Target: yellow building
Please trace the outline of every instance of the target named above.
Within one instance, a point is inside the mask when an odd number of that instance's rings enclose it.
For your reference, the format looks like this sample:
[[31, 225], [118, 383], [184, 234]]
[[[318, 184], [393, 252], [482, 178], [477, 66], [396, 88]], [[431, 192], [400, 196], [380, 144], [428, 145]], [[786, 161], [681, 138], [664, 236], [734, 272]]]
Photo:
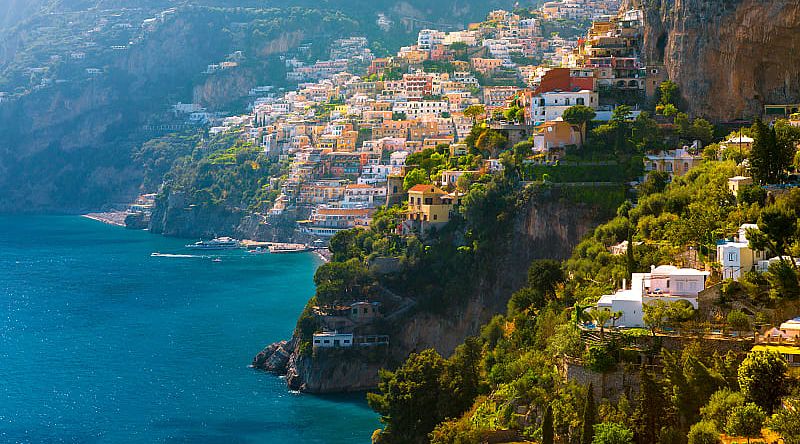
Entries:
[[692, 168], [702, 163], [703, 159], [701, 155], [691, 153], [686, 149], [674, 149], [676, 150], [664, 151], [654, 154], [649, 154], [645, 156], [645, 172], [648, 173], [652, 171], [661, 171], [669, 173], [671, 177], [684, 175]]
[[449, 222], [450, 214], [455, 205], [460, 202], [461, 195], [449, 194], [440, 188], [433, 185], [425, 184], [421, 184], [413, 187], [408, 191], [408, 203], [407, 218], [403, 225], [403, 232], [408, 233], [414, 231], [422, 233], [433, 227], [441, 226]]

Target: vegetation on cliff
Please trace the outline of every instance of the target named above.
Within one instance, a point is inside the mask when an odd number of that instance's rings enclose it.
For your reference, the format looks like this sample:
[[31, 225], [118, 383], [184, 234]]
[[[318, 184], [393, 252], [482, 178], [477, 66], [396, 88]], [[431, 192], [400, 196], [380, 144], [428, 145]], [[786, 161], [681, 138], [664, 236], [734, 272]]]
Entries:
[[[506, 315], [498, 315], [482, 329], [481, 337], [469, 339], [481, 349], [478, 390], [472, 405], [460, 404], [461, 412], [431, 428], [399, 429], [386, 405], [379, 406], [387, 428], [375, 434], [375, 442], [423, 442], [446, 443], [473, 442], [510, 431], [520, 439], [548, 440], [547, 412], [551, 410], [555, 442], [611, 442], [664, 443], [703, 442], [704, 437], [726, 431], [744, 436], [766, 425], [784, 434], [787, 440], [798, 438], [790, 426], [797, 421], [795, 412], [778, 408], [781, 399], [800, 390], [798, 381], [789, 377], [784, 359], [775, 353], [753, 352], [745, 359], [735, 353], [719, 354], [704, 348], [701, 341], [678, 350], [663, 349], [657, 337], [636, 329], [619, 332], [595, 342], [584, 339], [575, 323], [596, 314], [598, 325], [610, 319], [584, 309], [618, 287], [635, 272], [646, 272], [653, 264], [674, 263], [690, 266], [713, 265], [716, 241], [734, 235], [743, 223], [757, 223], [759, 230], [748, 233], [755, 246], [777, 257], [796, 257], [800, 252], [799, 224], [800, 216], [800, 190], [769, 194], [746, 188], [737, 198], [728, 190], [727, 179], [745, 172], [732, 160], [709, 160], [670, 182], [655, 172], [640, 186], [637, 205], [626, 202], [618, 208], [616, 217], [600, 226], [575, 249], [572, 257], [562, 264], [535, 262], [530, 267], [528, 286], [512, 294]], [[722, 309], [730, 313], [725, 321], [734, 328], [749, 328], [752, 322], [768, 322], [771, 309], [798, 299], [798, 273], [793, 260], [778, 260], [765, 274], [748, 273], [738, 282], [722, 281]], [[595, 395], [583, 386], [565, 379], [558, 369], [567, 361], [576, 362], [597, 373], [658, 361], [661, 371], [657, 374], [644, 365], [639, 372], [639, 394], [620, 393], [619, 399], [594, 399]], [[645, 313], [645, 322], [654, 333], [668, 327], [703, 332], [712, 322], [678, 305], [656, 304]], [[761, 309], [752, 319], [727, 304], [737, 300]], [[397, 377], [394, 373], [381, 374], [381, 396], [385, 397]], [[422, 418], [432, 411], [448, 416], [430, 403], [413, 410]], [[408, 386], [433, 383], [428, 374], [417, 374], [418, 379], [404, 382]], [[614, 255], [609, 248], [628, 240], [628, 254]], [[597, 415], [581, 416], [589, 404], [598, 401]], [[418, 365], [418, 356], [397, 369], [406, 376], [407, 366]], [[794, 134], [782, 136], [794, 147]], [[408, 395], [403, 402], [415, 403], [414, 395]], [[586, 427], [587, 421], [599, 422], [594, 428]], [[613, 145], [613, 136], [605, 146]]]
[[[222, 207], [234, 211], [266, 212], [278, 194], [278, 190], [270, 185], [271, 179], [280, 177], [285, 170], [286, 164], [270, 159], [262, 149], [249, 143], [238, 140], [238, 134], [228, 133], [217, 137], [208, 142], [200, 142], [189, 155], [178, 158], [165, 176], [161, 201], [173, 193], [183, 193], [185, 197], [185, 205], [206, 208]], [[161, 158], [154, 162], [159, 163]]]

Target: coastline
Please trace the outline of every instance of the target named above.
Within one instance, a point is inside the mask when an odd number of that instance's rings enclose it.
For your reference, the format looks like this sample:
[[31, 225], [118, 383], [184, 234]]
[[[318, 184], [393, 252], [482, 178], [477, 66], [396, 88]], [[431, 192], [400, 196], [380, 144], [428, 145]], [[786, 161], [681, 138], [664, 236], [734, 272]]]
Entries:
[[319, 248], [321, 249], [317, 249], [313, 250], [316, 255], [325, 263], [330, 262], [331, 258], [331, 254], [329, 249], [327, 248]]
[[89, 213], [81, 215], [82, 217], [103, 223], [116, 226], [122, 227], [126, 227], [125, 219], [129, 213], [124, 211], [118, 211], [114, 212], [103, 212]]

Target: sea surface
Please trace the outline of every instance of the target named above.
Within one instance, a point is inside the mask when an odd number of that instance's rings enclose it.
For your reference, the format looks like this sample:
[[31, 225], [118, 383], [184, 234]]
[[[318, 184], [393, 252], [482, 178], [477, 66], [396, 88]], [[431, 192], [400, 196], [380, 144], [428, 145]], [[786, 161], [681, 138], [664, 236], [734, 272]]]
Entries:
[[366, 405], [363, 395], [322, 397], [288, 392], [283, 379], [247, 367], [256, 353], [271, 342], [289, 337], [299, 313], [313, 290], [312, 275], [320, 261], [314, 254], [257, 255], [239, 251], [213, 253], [223, 261], [215, 264], [210, 257], [181, 258], [151, 257], [152, 252], [187, 254], [183, 241], [115, 227], [79, 217], [0, 217], [0, 442], [61, 443], [369, 443], [372, 431], [380, 425], [376, 416]]

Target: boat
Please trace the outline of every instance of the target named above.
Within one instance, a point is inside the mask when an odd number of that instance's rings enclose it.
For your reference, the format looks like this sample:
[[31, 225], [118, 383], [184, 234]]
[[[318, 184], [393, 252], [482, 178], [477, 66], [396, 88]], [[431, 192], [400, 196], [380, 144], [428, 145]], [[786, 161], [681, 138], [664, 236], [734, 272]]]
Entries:
[[268, 248], [266, 248], [259, 246], [254, 249], [248, 250], [248, 253], [255, 254], [262, 254], [267, 253], [269, 252]]
[[222, 259], [220, 258], [216, 258], [212, 259], [212, 262], [215, 263], [221, 263], [222, 261]]
[[237, 240], [229, 237], [221, 237], [206, 241], [199, 241], [192, 244], [186, 245], [186, 248], [204, 250], [224, 250], [237, 249], [241, 247], [241, 243]]

